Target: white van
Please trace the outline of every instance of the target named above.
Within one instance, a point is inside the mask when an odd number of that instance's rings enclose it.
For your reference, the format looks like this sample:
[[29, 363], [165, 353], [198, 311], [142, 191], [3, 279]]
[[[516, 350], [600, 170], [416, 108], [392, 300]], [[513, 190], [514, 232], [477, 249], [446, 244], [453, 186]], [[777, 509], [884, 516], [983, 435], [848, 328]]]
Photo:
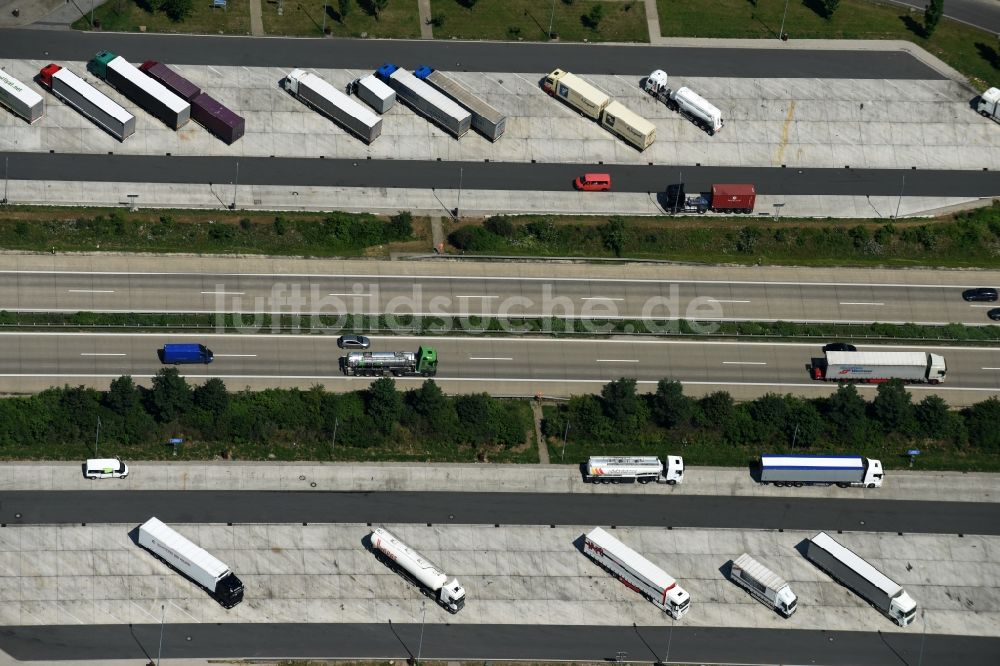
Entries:
[[85, 464], [84, 469], [85, 477], [89, 479], [114, 478], [126, 478], [129, 473], [129, 468], [119, 457], [107, 459], [88, 459]]

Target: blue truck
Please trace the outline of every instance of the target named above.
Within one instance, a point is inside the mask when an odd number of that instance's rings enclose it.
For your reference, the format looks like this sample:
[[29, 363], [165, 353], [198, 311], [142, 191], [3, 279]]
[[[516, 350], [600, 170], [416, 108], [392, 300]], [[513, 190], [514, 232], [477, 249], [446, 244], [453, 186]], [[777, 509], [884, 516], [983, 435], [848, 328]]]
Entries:
[[159, 351], [159, 355], [161, 363], [166, 364], [207, 364], [212, 362], [214, 358], [213, 352], [204, 345], [200, 344], [184, 343], [166, 343]]

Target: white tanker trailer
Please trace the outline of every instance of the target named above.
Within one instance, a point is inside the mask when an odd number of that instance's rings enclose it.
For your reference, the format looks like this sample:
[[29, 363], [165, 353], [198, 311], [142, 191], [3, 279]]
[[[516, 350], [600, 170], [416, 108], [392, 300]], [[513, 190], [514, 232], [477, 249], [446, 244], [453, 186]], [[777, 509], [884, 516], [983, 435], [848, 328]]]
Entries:
[[380, 527], [373, 530], [370, 536], [373, 551], [379, 560], [398, 571], [420, 587], [425, 594], [433, 598], [443, 607], [451, 613], [456, 613], [464, 607], [466, 593], [455, 577], [449, 583], [447, 574], [385, 529]]

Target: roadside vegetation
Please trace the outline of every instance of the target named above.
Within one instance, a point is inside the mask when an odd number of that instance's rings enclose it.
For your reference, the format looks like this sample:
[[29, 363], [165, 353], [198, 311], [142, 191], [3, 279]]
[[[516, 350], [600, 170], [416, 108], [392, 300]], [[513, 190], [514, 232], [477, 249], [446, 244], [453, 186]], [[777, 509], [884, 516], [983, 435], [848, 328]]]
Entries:
[[[230, 391], [218, 377], [193, 387], [173, 368], [164, 368], [155, 376], [149, 389], [139, 386], [127, 375], [113, 381], [108, 392], [79, 387], [51, 388], [33, 396], [0, 399], [0, 459], [73, 460], [92, 457], [98, 417], [100, 421], [100, 453], [135, 460], [181, 459], [186, 460], [341, 460], [485, 462], [538, 462], [531, 408], [526, 401], [496, 399], [486, 394], [445, 396], [433, 380], [426, 380], [420, 388], [401, 392], [390, 377], [378, 379], [364, 390], [334, 395], [317, 386], [308, 390], [284, 389]], [[183, 438], [174, 456], [170, 438]]]
[[735, 264], [789, 264], [823, 266], [882, 266], [897, 267], [930, 266], [995, 268], [1000, 266], [1000, 204], [994, 202], [992, 206], [933, 219], [869, 220], [843, 223], [831, 220], [708, 218], [652, 218], [648, 217], [572, 218], [553, 216], [490, 217], [481, 224], [466, 224], [449, 233], [448, 240], [456, 250], [467, 253], [529, 256], [620, 257]]
[[[899, 39], [915, 43], [969, 77], [974, 86], [981, 91], [1000, 80], [1000, 49], [995, 35], [948, 19], [941, 19], [929, 30], [924, 11], [870, 0], [794, 0], [788, 3], [784, 29], [790, 40], [827, 39]], [[657, 0], [661, 32], [666, 37], [739, 38], [777, 40], [786, 3], [778, 0]], [[930, 6], [941, 0], [928, 0]]]
[[637, 394], [635, 380], [624, 378], [606, 384], [599, 395], [577, 395], [563, 405], [546, 407], [543, 428], [553, 462], [581, 462], [591, 455], [682, 455], [688, 465], [746, 466], [762, 453], [808, 453], [851, 452], [879, 459], [888, 470], [909, 467], [908, 449], [921, 450], [912, 468], [981, 471], [1000, 471], [1000, 400], [994, 397], [962, 410], [951, 410], [942, 398], [931, 394], [917, 402], [898, 379], [880, 385], [871, 403], [860, 396], [854, 385], [843, 385], [829, 398], [808, 399], [790, 395], [769, 394], [748, 402], [736, 403], [728, 392], [719, 391], [697, 400], [685, 395], [679, 382], [661, 379], [654, 394]]
[[[283, 13], [280, 17], [277, 12], [278, 2], [263, 2], [263, 29], [267, 35], [301, 36], [321, 36], [325, 34], [336, 37], [415, 38], [420, 37], [420, 19], [416, 0], [390, 0], [384, 3], [372, 0], [322, 0], [290, 0], [283, 3]], [[324, 4], [326, 15], [324, 20]]]
[[[249, 2], [231, 0], [226, 8], [213, 7], [211, 0], [109, 0], [94, 9], [93, 14], [97, 29], [107, 31], [133, 32], [188, 33], [240, 35], [250, 34]], [[92, 30], [90, 3], [79, 3], [85, 14], [71, 26], [78, 30]]]
[[285, 214], [219, 211], [146, 211], [131, 213], [121, 209], [43, 209], [4, 207], [0, 209], [0, 249], [54, 252], [84, 251], [231, 254], [235, 253], [310, 256], [387, 256], [390, 250], [424, 249], [428, 247], [430, 232], [426, 219], [415, 220], [408, 212], [386, 218], [364, 213], [291, 213]]

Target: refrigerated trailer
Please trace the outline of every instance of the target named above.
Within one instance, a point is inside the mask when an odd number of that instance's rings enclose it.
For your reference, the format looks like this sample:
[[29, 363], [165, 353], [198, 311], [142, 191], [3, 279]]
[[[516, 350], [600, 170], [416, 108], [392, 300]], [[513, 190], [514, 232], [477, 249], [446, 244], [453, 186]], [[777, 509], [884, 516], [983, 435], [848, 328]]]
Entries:
[[286, 76], [282, 83], [284, 89], [297, 98], [329, 117], [342, 127], [369, 144], [381, 135], [382, 127], [382, 118], [318, 76], [300, 69], [295, 69]]
[[135, 117], [122, 107], [72, 72], [55, 64], [49, 64], [40, 71], [39, 79], [51, 92], [119, 140], [123, 141], [135, 132]]
[[168, 565], [208, 591], [222, 606], [228, 609], [233, 607], [242, 601], [244, 593], [243, 583], [225, 564], [153, 516], [138, 528], [138, 543]]
[[744, 589], [757, 600], [771, 608], [786, 618], [790, 617], [795, 612], [797, 605], [797, 598], [786, 581], [745, 552], [733, 561], [730, 573], [731, 580]]
[[190, 104], [171, 91], [161, 83], [141, 71], [122, 57], [108, 51], [101, 51], [87, 63], [87, 70], [104, 80], [138, 106], [157, 118], [175, 131], [190, 120]]
[[419, 375], [427, 377], [436, 375], [438, 361], [436, 349], [420, 346], [417, 352], [352, 352], [340, 358], [340, 368], [343, 373], [350, 376]]
[[395, 91], [373, 74], [369, 74], [352, 82], [351, 87], [354, 93], [363, 101], [380, 114], [386, 113], [393, 105], [396, 99]]
[[837, 581], [857, 594], [900, 626], [906, 626], [912, 623], [916, 615], [917, 605], [904, 589], [855, 553], [836, 541], [824, 532], [820, 533], [806, 541], [806, 557]]
[[41, 118], [44, 114], [44, 101], [41, 95], [29, 87], [8, 74], [7, 72], [0, 70], [0, 103], [28, 122], [33, 123]]
[[611, 102], [610, 96], [573, 74], [557, 68], [547, 75], [542, 82], [542, 89], [551, 96], [558, 98], [575, 110], [594, 120], [599, 120], [602, 112]]
[[471, 127], [487, 138], [494, 142], [505, 132], [507, 117], [472, 92], [450, 77], [441, 72], [426, 66], [422, 66], [414, 71], [414, 75], [419, 79], [425, 80], [451, 99], [466, 109], [471, 112]]
[[641, 151], [645, 150], [655, 141], [656, 133], [656, 128], [654, 124], [630, 110], [622, 104], [616, 101], [612, 101], [602, 111], [600, 121], [601, 126]]
[[814, 379], [828, 381], [850, 381], [866, 383], [878, 383], [896, 379], [911, 383], [926, 383], [937, 384], [944, 381], [947, 373], [947, 365], [942, 355], [917, 351], [895, 352], [878, 351], [852, 352], [830, 351], [825, 353], [825, 358], [814, 360], [812, 375]]
[[466, 109], [424, 81], [419, 79], [411, 72], [388, 62], [377, 70], [376, 75], [396, 92], [397, 98], [416, 112], [438, 125], [457, 138], [464, 136], [471, 126], [472, 114]]
[[451, 613], [456, 613], [464, 607], [467, 593], [454, 576], [450, 578], [441, 568], [435, 565], [384, 528], [380, 527], [371, 531], [370, 538], [373, 551], [379, 560], [400, 572], [418, 586], [424, 594], [430, 597]]
[[679, 619], [690, 610], [690, 596], [670, 575], [599, 527], [585, 535], [584, 546], [584, 553], [615, 576], [628, 587], [640, 593], [655, 605], [675, 619]]
[[202, 90], [195, 84], [163, 64], [155, 61], [146, 61], [138, 68], [158, 81], [190, 104], [191, 108], [190, 116], [207, 130], [228, 144], [232, 144], [245, 134], [245, 119]]
[[880, 461], [855, 455], [784, 455], [766, 454], [760, 456], [761, 483], [779, 486], [828, 485], [835, 484], [842, 488], [855, 487], [877, 488], [883, 485], [884, 471]]
[[595, 483], [616, 483], [629, 482], [648, 483], [654, 481], [661, 483], [675, 484], [683, 482], [684, 466], [682, 457], [668, 455], [662, 460], [655, 456], [595, 456], [588, 459], [586, 480]]

